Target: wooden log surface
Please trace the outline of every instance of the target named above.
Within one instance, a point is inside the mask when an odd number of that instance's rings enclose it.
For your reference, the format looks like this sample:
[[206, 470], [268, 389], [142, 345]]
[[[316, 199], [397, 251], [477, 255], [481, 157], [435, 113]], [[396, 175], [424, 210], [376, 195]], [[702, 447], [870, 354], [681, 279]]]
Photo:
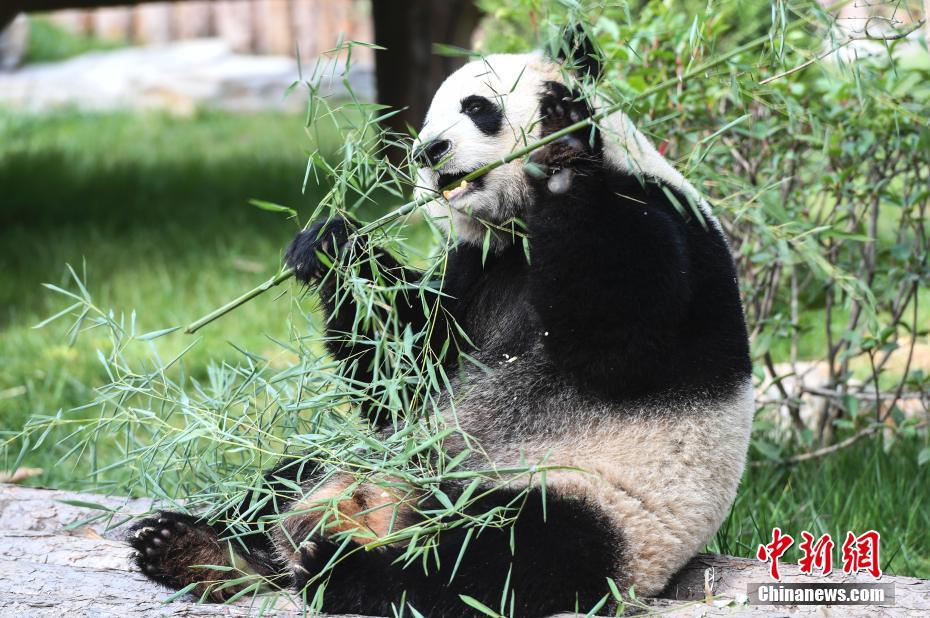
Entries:
[[[231, 605], [198, 604], [191, 596], [165, 603], [171, 592], [147, 580], [131, 565], [129, 548], [121, 540], [130, 519], [153, 508], [150, 499], [130, 499], [0, 484], [0, 616], [117, 616], [124, 618], [139, 616], [295, 616], [301, 613], [295, 599], [280, 595], [242, 599]], [[913, 578], [886, 575], [881, 582], [895, 584], [895, 605], [826, 607], [822, 606], [749, 606], [746, 601], [748, 583], [769, 582], [767, 566], [755, 560], [703, 553], [691, 561], [677, 576], [660, 598], [646, 601], [664, 616], [748, 616], [797, 615], [930, 616], [930, 582]], [[800, 574], [796, 565], [784, 562], [781, 566], [783, 581], [792, 583], [871, 582], [867, 575], [849, 576], [834, 572], [829, 578], [811, 578]], [[707, 591], [713, 598], [707, 602]]]

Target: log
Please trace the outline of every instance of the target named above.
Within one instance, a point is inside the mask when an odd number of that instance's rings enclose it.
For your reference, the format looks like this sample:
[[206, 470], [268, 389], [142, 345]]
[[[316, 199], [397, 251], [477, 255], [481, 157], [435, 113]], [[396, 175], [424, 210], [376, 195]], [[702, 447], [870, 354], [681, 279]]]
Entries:
[[[140, 616], [295, 616], [302, 615], [295, 599], [280, 595], [241, 599], [229, 605], [198, 604], [193, 597], [183, 597], [166, 604], [171, 592], [145, 579], [131, 564], [129, 547], [121, 541], [130, 520], [153, 509], [154, 503], [149, 499], [130, 499], [0, 484], [0, 616], [63, 616], [82, 615], [131, 617]], [[675, 578], [659, 598], [643, 600], [652, 608], [670, 616], [763, 616], [801, 614], [824, 614], [823, 607], [747, 606], [747, 585], [769, 581], [767, 566], [755, 560], [714, 554], [697, 555]], [[895, 616], [930, 615], [930, 582], [909, 577], [884, 576], [882, 582], [895, 584], [894, 606], [837, 606], [836, 615]], [[780, 566], [784, 582], [871, 582], [867, 575], [848, 576], [835, 572], [828, 578], [811, 578], [799, 573], [797, 565], [786, 563]]]
[[[717, 554], [699, 554], [684, 567], [662, 593], [661, 597], [674, 601], [699, 601], [707, 598], [707, 590], [714, 598], [712, 605], [722, 606], [726, 602], [727, 610], [745, 603], [750, 584], [771, 583], [768, 565], [757, 560]], [[930, 581], [909, 577], [884, 574], [879, 583], [894, 584], [893, 604], [858, 606], [833, 606], [837, 615], [877, 616], [930, 616]], [[814, 577], [802, 574], [797, 563], [779, 562], [781, 582], [791, 584], [871, 584], [877, 582], [865, 573], [847, 575], [835, 567], [831, 575]], [[798, 607], [745, 605], [743, 611], [750, 610], [752, 615], [823, 614], [822, 608], [831, 606], [804, 606]], [[717, 615], [711, 613], [685, 615]]]

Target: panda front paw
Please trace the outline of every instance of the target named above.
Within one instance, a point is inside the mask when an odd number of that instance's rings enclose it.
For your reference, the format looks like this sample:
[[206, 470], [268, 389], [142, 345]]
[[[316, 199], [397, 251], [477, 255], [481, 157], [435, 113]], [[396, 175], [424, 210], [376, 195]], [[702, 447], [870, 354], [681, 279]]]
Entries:
[[571, 134], [557, 139], [550, 144], [534, 152], [529, 158], [529, 162], [532, 166], [529, 171], [532, 178], [538, 182], [544, 182], [547, 190], [554, 194], [564, 194], [570, 190], [574, 179], [578, 172], [578, 163], [586, 154], [586, 150], [582, 141]]
[[[542, 184], [548, 192], [558, 195], [566, 193], [570, 190], [577, 175], [590, 175], [591, 169], [599, 163], [600, 139], [596, 129], [588, 126], [561, 137], [530, 154], [528, 173], [537, 184]], [[575, 95], [564, 85], [557, 82], [547, 82], [543, 93], [540, 98], [541, 128], [541, 137], [549, 136], [591, 115], [591, 111], [586, 102]]]
[[[540, 117], [540, 136], [544, 137], [578, 122], [592, 115], [592, 111], [587, 102], [578, 94], [559, 82], [549, 81], [545, 85], [539, 101]], [[589, 126], [572, 133], [579, 138], [591, 142], [587, 138], [592, 134]]]
[[322, 258], [332, 263], [345, 246], [353, 229], [351, 225], [346, 219], [339, 217], [328, 221], [324, 220], [318, 221], [307, 229], [298, 233], [287, 248], [285, 255], [285, 261], [288, 266], [293, 268], [297, 279], [307, 284], [317, 281], [325, 275], [329, 267]]

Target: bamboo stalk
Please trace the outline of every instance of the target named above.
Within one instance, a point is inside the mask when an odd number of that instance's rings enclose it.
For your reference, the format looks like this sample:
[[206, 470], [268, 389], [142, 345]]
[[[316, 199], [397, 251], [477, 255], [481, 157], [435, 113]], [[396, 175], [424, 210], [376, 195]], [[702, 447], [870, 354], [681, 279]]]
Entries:
[[[667, 79], [641, 92], [628, 101], [619, 102], [606, 107], [590, 116], [512, 152], [505, 157], [481, 167], [466, 175], [463, 180], [469, 182], [501, 166], [524, 156], [558, 139], [598, 122], [628, 106], [673, 87], [726, 62], [737, 55], [761, 46], [770, 40], [770, 36], [765, 34], [739, 46], [718, 57], [700, 64], [677, 77]], [[288, 268], [283, 270], [274, 277], [197, 320], [186, 327], [185, 332], [191, 334], [206, 325], [293, 276], [293, 269]], [[428, 193], [412, 201], [408, 202], [360, 228], [354, 235], [367, 234], [400, 218], [435, 199], [439, 194]], [[787, 32], [807, 23], [800, 19], [786, 27]], [[845, 4], [850, 0], [842, 0], [837, 6]], [[443, 189], [451, 189], [452, 185]]]
[[293, 269], [289, 268], [283, 270], [270, 279], [256, 287], [188, 325], [185, 330], [186, 333], [192, 334], [207, 324], [231, 311], [271, 288], [276, 286], [292, 277], [294, 273]]

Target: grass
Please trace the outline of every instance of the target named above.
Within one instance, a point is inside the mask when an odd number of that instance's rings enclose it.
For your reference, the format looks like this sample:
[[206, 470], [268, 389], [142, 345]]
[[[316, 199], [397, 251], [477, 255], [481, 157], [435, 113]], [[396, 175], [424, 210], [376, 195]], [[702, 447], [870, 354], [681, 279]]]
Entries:
[[842, 569], [840, 548], [848, 530], [860, 534], [872, 528], [881, 533], [881, 566], [886, 573], [930, 578], [930, 510], [924, 508], [930, 498], [930, 466], [917, 466], [916, 461], [922, 440], [901, 441], [891, 453], [886, 452], [880, 439], [868, 439], [828, 457], [785, 469], [766, 467], [750, 468], [744, 477], [730, 516], [711, 545], [712, 550], [749, 557], [754, 556], [758, 544], [771, 542], [771, 529], [776, 526], [795, 538], [795, 545], [784, 558], [784, 562], [796, 561], [800, 556], [797, 546], [805, 529], [817, 537], [829, 531], [836, 545], [834, 552], [834, 568]]
[[59, 61], [88, 52], [114, 49], [124, 45], [114, 41], [108, 41], [87, 35], [76, 34], [62, 28], [45, 18], [33, 16], [29, 20], [29, 31], [27, 45], [24, 59], [24, 63], [35, 63]]
[[[71, 346], [63, 326], [56, 323], [37, 331], [33, 326], [62, 307], [61, 299], [40, 286], [41, 281], [62, 284], [69, 278], [65, 263], [86, 269], [90, 290], [99, 305], [128, 313], [138, 307], [140, 331], [184, 324], [271, 275], [279, 265], [281, 251], [296, 229], [294, 223], [246, 204], [255, 197], [297, 208], [305, 217], [317, 202], [318, 188], [301, 193], [306, 142], [300, 117], [272, 114], [245, 116], [206, 112], [190, 118], [129, 114], [32, 116], [0, 111], [0, 247], [5, 267], [0, 273], [0, 427], [6, 437], [15, 434], [32, 414], [50, 414], [86, 403], [106, 376], [93, 351], [104, 339], [90, 331]], [[866, 440], [827, 459], [787, 469], [753, 468], [747, 473], [730, 517], [711, 548], [751, 557], [758, 542], [767, 542], [774, 524], [797, 538], [801, 530], [830, 531], [837, 540], [848, 530], [859, 532], [876, 527], [883, 535], [883, 563], [886, 571], [930, 578], [930, 512], [920, 507], [930, 501], [930, 467], [914, 463], [925, 439], [902, 440], [887, 454], [878, 439]], [[202, 331], [203, 342], [186, 357], [188, 375], [205, 377], [209, 363], [240, 357], [230, 342], [252, 351], [281, 355], [268, 337], [286, 338], [290, 299], [269, 292]], [[53, 432], [37, 450], [29, 450], [23, 464], [45, 468], [45, 475], [33, 481], [44, 486], [79, 488], [91, 485], [84, 469], [59, 460], [65, 452]], [[102, 464], [115, 458], [114, 436], [100, 436], [94, 455]], [[191, 339], [178, 335], [158, 340], [159, 350], [169, 355]], [[0, 469], [9, 467], [19, 450], [15, 443], [0, 461]], [[276, 360], [283, 366], [293, 360], [285, 354]]]
[[[271, 114], [244, 116], [210, 113], [184, 119], [161, 115], [81, 115], [70, 113], [39, 117], [0, 112], [0, 246], [4, 265], [0, 281], [0, 429], [14, 433], [33, 412], [53, 413], [87, 402], [91, 397], [90, 388], [106, 378], [93, 350], [99, 339], [89, 332], [71, 346], [60, 324], [37, 330], [32, 327], [64, 305], [40, 283], [64, 284], [68, 278], [67, 263], [86, 270], [91, 291], [99, 305], [128, 313], [140, 308], [140, 329], [153, 330], [185, 323], [272, 274], [279, 267], [281, 251], [297, 228], [294, 223], [248, 205], [249, 198], [259, 197], [309, 212], [315, 204], [314, 191], [301, 195], [305, 142], [299, 117]], [[188, 359], [194, 368], [237, 354], [228, 341], [259, 352], [269, 347], [265, 333], [281, 333], [289, 308], [269, 294], [237, 312], [216, 328], [203, 329], [203, 342]], [[82, 483], [74, 471], [55, 464], [61, 452], [49, 442], [43, 449], [29, 454], [26, 463], [47, 470], [40, 483], [59, 487]], [[190, 341], [177, 336], [165, 341], [165, 353]]]

